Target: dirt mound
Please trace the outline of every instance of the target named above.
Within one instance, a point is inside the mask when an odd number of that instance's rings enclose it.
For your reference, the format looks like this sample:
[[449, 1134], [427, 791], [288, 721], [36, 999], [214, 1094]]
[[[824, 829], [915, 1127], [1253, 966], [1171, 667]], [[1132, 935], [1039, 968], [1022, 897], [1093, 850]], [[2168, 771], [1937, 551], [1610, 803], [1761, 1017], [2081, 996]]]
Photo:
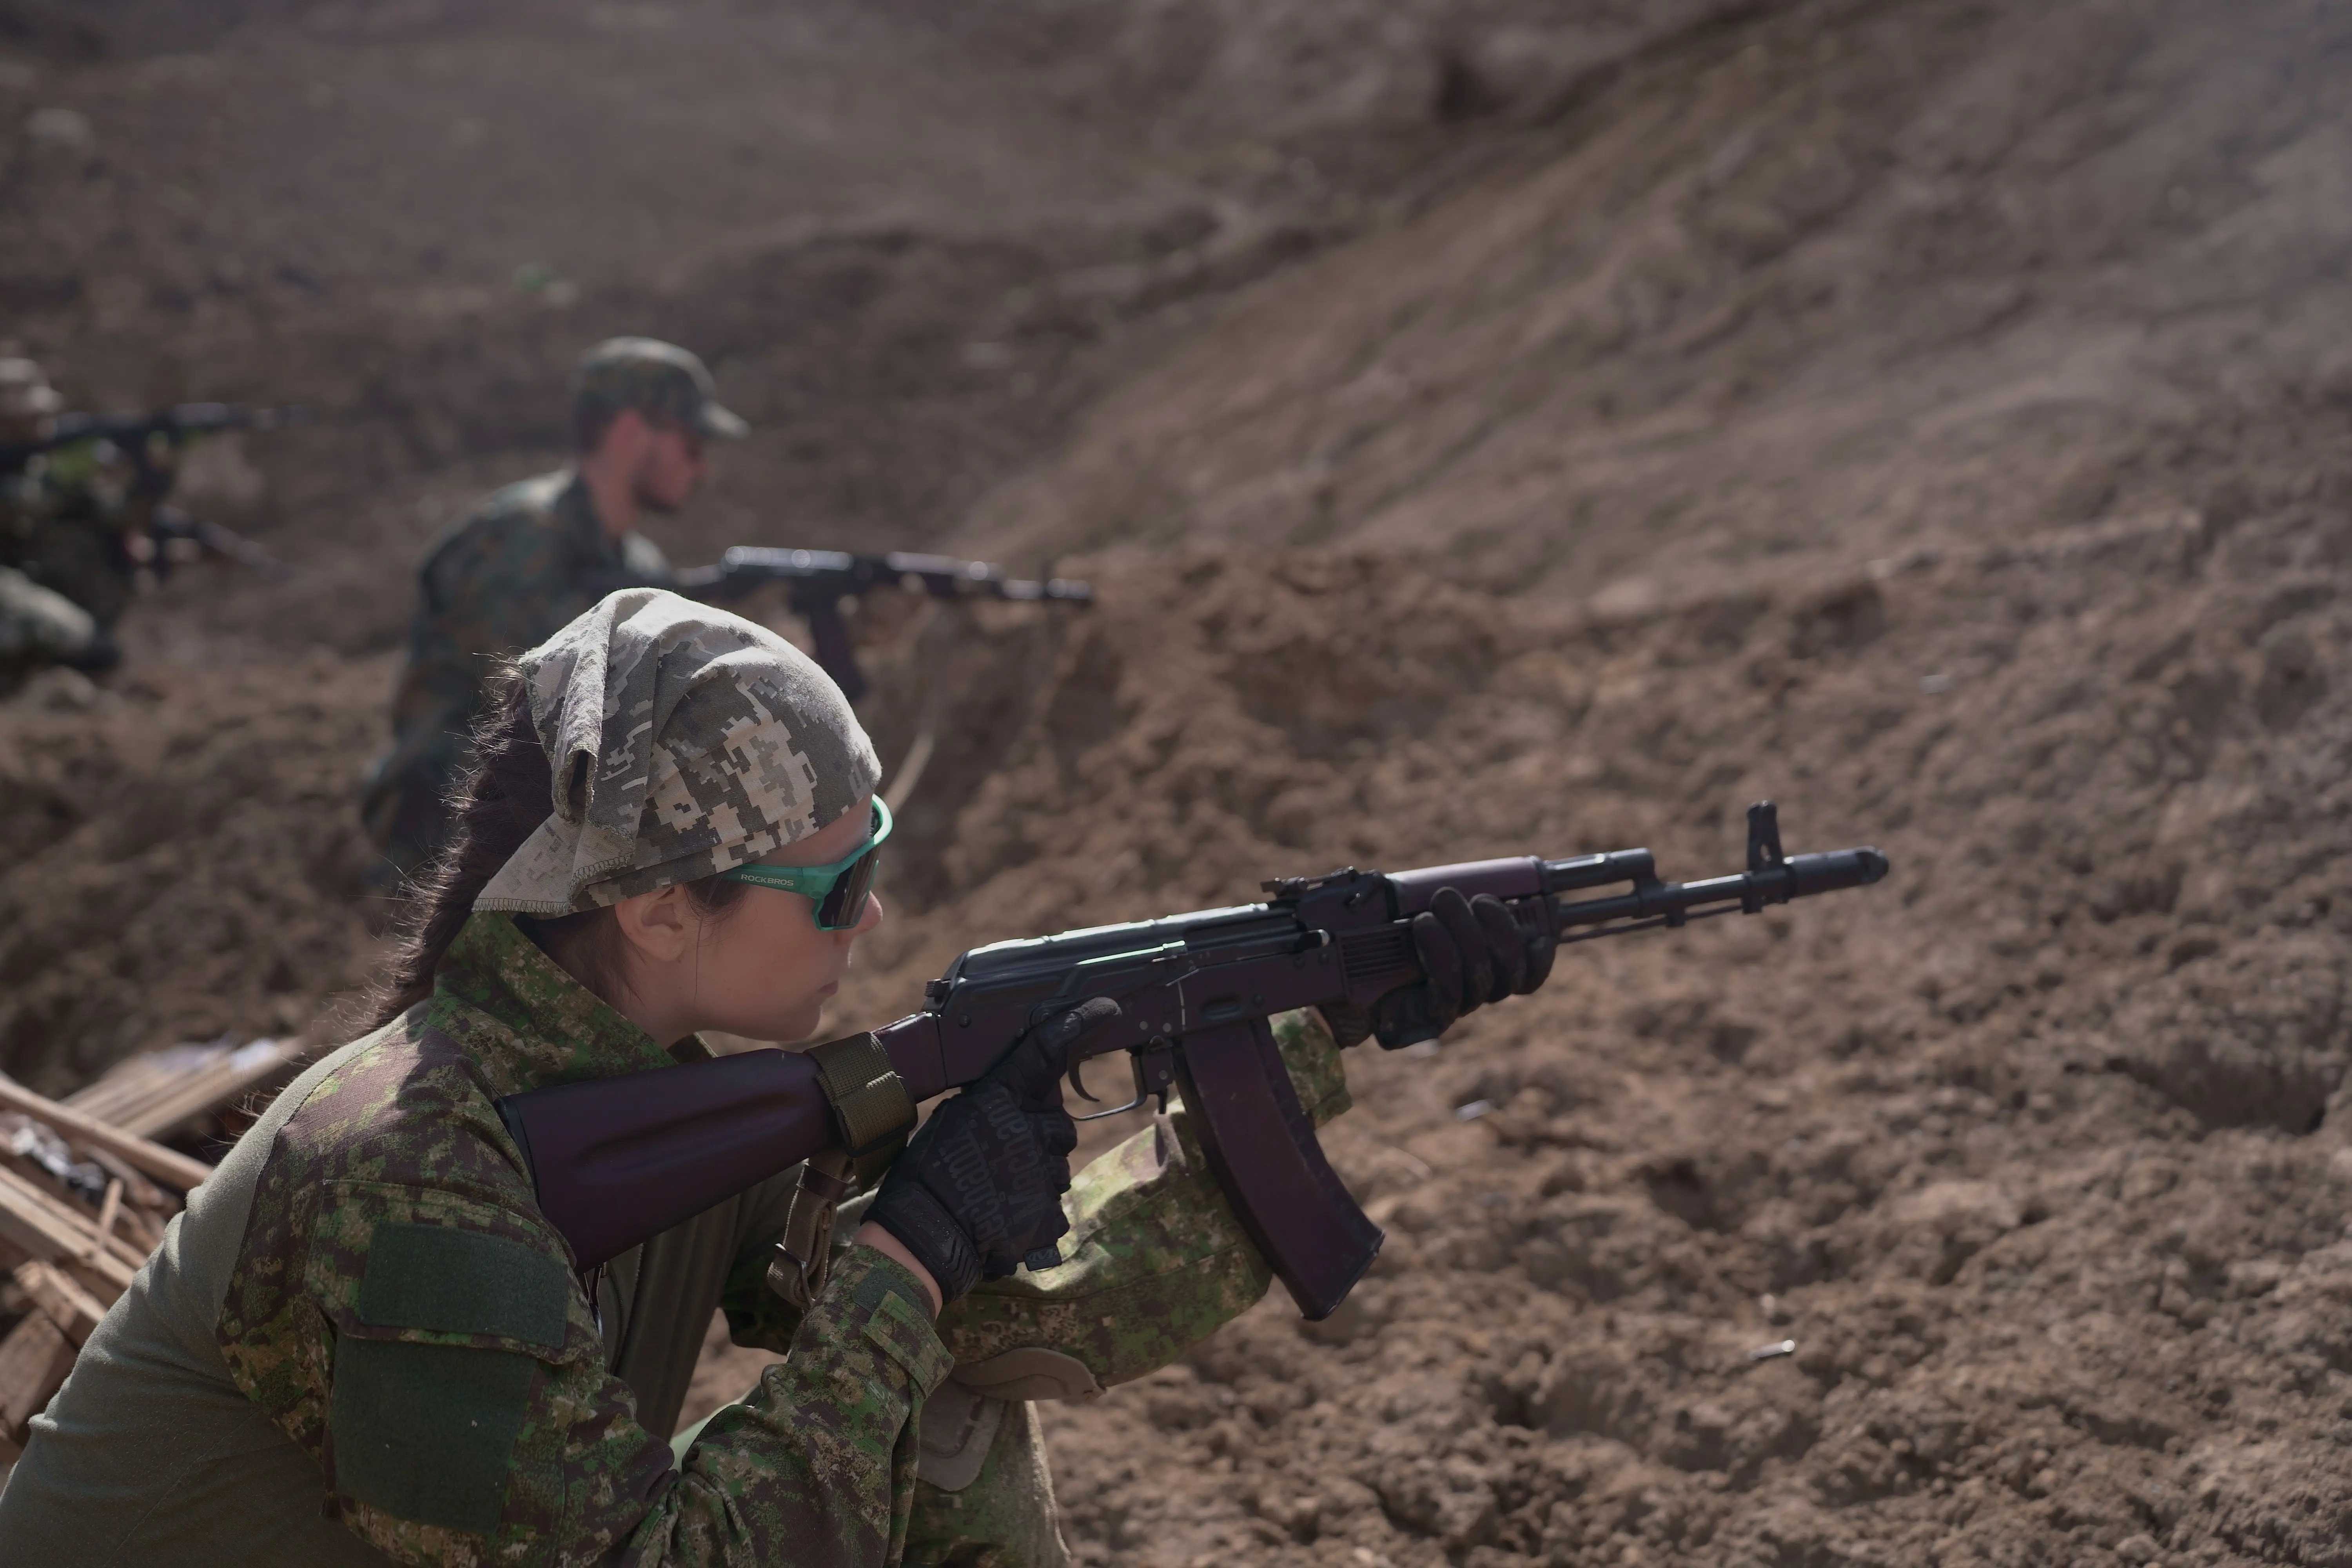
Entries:
[[[893, 765], [928, 734], [932, 754], [837, 1022], [894, 1016], [964, 945], [1247, 898], [1271, 875], [1647, 845], [1680, 877], [1736, 866], [1747, 802], [1773, 795], [1796, 848], [1876, 840], [1897, 868], [1885, 886], [1756, 918], [1570, 950], [1538, 998], [1475, 1016], [1434, 1060], [1360, 1051], [1332, 1156], [1391, 1238], [1360, 1296], [1314, 1328], [1277, 1298], [1179, 1368], [1048, 1419], [1073, 1542], [1088, 1562], [1985, 1563], [2352, 1562], [2347, 821], [2352, 388], [2341, 342], [2343, 18], [2323, 6], [1912, 5], [1260, 5], [481, 8], [274, 5], [226, 14], [125, 0], [103, 11], [117, 63], [0, 70], [4, 297], [81, 400], [303, 396], [312, 426], [227, 448], [197, 489], [308, 571], [289, 587], [192, 573], [138, 607], [129, 673], [98, 687], [50, 677], [0, 703], [0, 1059], [56, 1089], [141, 1046], [310, 1025], [365, 972], [351, 783], [377, 743], [415, 548], [472, 492], [553, 459], [562, 370], [583, 338], [650, 329], [702, 347], [762, 435], [663, 537], [686, 560], [738, 539], [969, 548], [1094, 576], [1096, 609], [869, 605], [870, 722]], [[643, 224], [604, 223], [575, 198], [592, 167]]]
[[1105, 574], [1103, 613], [1081, 621], [936, 622], [908, 639], [950, 684], [945, 730], [885, 925], [844, 1011], [880, 1016], [968, 942], [1247, 899], [1265, 875], [1651, 844], [1672, 875], [1736, 867], [1746, 800], [1775, 795], [1797, 844], [1878, 839], [1898, 867], [1887, 886], [1755, 919], [1569, 952], [1543, 995], [1473, 1020], [1435, 1062], [1357, 1054], [1358, 1110], [1330, 1131], [1334, 1161], [1392, 1237], [1372, 1281], [1333, 1323], [1303, 1327], [1280, 1297], [1178, 1370], [1050, 1422], [1074, 1533], [1096, 1560], [1481, 1561], [1576, 1561], [1633, 1546], [1712, 1562], [2051, 1561], [2260, 1556], [2332, 1563], [2352, 1513], [2352, 1465], [2314, 1459], [2286, 1496], [2271, 1491], [2288, 1453], [2338, 1456], [2351, 1154], [2339, 987], [2347, 942], [2336, 791], [2304, 773], [2352, 738], [2352, 714], [2312, 653], [2346, 631], [2330, 568], [2344, 542], [2345, 467], [2283, 486], [2230, 525], [2184, 511], [2056, 531], [2012, 544], [1804, 572], [1628, 616], [1600, 604], [1564, 616], [1442, 586], [1385, 557], [1202, 556]]
[[[1580, 598], [1617, 580], [1733, 572], [1812, 551], [1835, 558], [1996, 537], [2177, 504], [2219, 412], [2347, 386], [2334, 279], [2351, 239], [2340, 223], [2339, 16], [2284, 6], [2249, 13], [2195, 4], [1629, 8], [1653, 29], [1557, 90], [1529, 92], [1447, 139], [1360, 219], [1358, 236], [1282, 271], [1212, 314], [1139, 329], [1127, 373], [1051, 453], [978, 509], [971, 531], [1006, 549], [1160, 549], [1216, 541], [1365, 545], [1412, 553], [1457, 581]], [[1519, 29], [1465, 26], [1461, 47], [1534, 47], [1546, 34], [1523, 17]]]
[[71, 672], [47, 672], [0, 707], [0, 785], [10, 805], [0, 819], [0, 1062], [37, 1089], [64, 1093], [131, 1052], [181, 1041], [293, 1031], [312, 1025], [326, 999], [360, 985], [373, 957], [360, 893], [365, 846], [350, 804], [360, 767], [373, 746], [391, 670], [383, 661], [351, 664], [320, 653], [289, 670], [140, 671], [102, 689]]

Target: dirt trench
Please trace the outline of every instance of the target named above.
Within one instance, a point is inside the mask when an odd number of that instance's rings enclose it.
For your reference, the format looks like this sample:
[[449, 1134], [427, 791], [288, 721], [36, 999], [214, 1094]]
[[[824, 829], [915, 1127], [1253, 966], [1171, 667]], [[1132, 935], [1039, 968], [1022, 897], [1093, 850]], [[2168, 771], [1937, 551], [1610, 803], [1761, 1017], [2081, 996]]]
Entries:
[[[1842, 5], [1418, 7], [1029, 5], [982, 18], [895, 4], [838, 26], [764, 7], [254, 8], [236, 28], [122, 0], [110, 56], [0, 52], [11, 325], [87, 401], [205, 395], [312, 399], [312, 426], [231, 447], [197, 490], [306, 570], [293, 586], [187, 573], [137, 606], [120, 677], [37, 679], [0, 706], [0, 1064], [51, 1089], [174, 1039], [329, 1029], [375, 957], [349, 790], [380, 737], [414, 551], [477, 489], [559, 460], [561, 368], [583, 336], [645, 326], [696, 342], [763, 433], [661, 537], [684, 560], [733, 541], [930, 544], [1093, 576], [1094, 611], [868, 605], [869, 721], [894, 764], [927, 728], [935, 749], [838, 1023], [887, 1018], [975, 942], [1247, 899], [1272, 875], [1649, 845], [1678, 877], [1735, 867], [1748, 801], [1776, 797], [1792, 848], [1878, 842], [1896, 868], [1879, 889], [1566, 952], [1544, 994], [1469, 1019], [1434, 1059], [1357, 1052], [1332, 1158], [1390, 1236], [1379, 1268], [1339, 1317], [1306, 1328], [1278, 1295], [1176, 1369], [1047, 1417], [1069, 1538], [1089, 1563], [2352, 1563], [2352, 1103], [2344, 1002], [2352, 400], [2341, 331], [2344, 24], [2324, 6]], [[622, 187], [672, 226], [590, 232], [528, 132], [630, 108], [564, 98], [631, 51], [648, 59], [643, 110], [692, 174], [630, 164]], [[712, 89], [689, 116], [652, 88], [701, 71]], [[550, 258], [570, 292], [524, 291], [509, 274]], [[499, 96], [502, 61], [573, 62]], [[707, 1388], [740, 1387], [750, 1363], [718, 1352]], [[310, 135], [334, 157], [271, 160]]]
[[1897, 867], [1886, 885], [1768, 914], [1568, 950], [1544, 994], [1468, 1021], [1433, 1061], [1356, 1053], [1357, 1109], [1327, 1134], [1340, 1172], [1391, 1236], [1373, 1277], [1336, 1320], [1307, 1326], [1276, 1296], [1179, 1368], [1048, 1419], [1073, 1541], [1090, 1562], [1488, 1563], [1622, 1560], [1628, 1551], [1715, 1563], [2337, 1561], [2352, 1500], [2344, 1416], [2352, 1163], [2340, 982], [2347, 941], [2336, 756], [2352, 716], [2312, 650], [2338, 644], [2340, 469], [2294, 479], [2228, 524], [2188, 510], [2060, 529], [2009, 545], [1856, 563], [1642, 613], [1538, 617], [1370, 556], [1191, 556], [1160, 572], [1111, 572], [1099, 617], [929, 626], [924, 664], [970, 684], [980, 731], [941, 746], [936, 807], [979, 784], [952, 824], [910, 813], [910, 839], [948, 845], [933, 882], [909, 879], [845, 1009], [893, 1012], [965, 942], [1247, 899], [1266, 875], [1651, 845], [1669, 876], [1735, 868], [1748, 800], [1777, 797], [1795, 848], [1876, 840]]

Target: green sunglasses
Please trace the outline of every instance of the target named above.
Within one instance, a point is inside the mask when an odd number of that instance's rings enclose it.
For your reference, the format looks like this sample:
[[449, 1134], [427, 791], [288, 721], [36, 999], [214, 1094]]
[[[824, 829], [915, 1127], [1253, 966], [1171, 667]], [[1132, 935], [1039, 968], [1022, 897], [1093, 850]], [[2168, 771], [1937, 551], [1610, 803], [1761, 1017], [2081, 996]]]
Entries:
[[753, 864], [738, 867], [720, 874], [724, 879], [800, 894], [815, 901], [814, 922], [819, 931], [838, 931], [855, 927], [861, 919], [877, 875], [879, 846], [890, 834], [894, 823], [887, 805], [878, 795], [873, 800], [873, 826], [868, 838], [851, 855], [828, 866], [806, 867]]

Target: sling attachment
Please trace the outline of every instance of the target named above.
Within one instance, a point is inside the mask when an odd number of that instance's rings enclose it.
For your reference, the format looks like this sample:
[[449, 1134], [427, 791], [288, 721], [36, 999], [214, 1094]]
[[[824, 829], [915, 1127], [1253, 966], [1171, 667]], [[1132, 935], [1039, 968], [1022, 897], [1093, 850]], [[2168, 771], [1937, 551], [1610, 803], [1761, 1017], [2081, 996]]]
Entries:
[[865, 1033], [818, 1046], [807, 1053], [818, 1070], [819, 1085], [833, 1112], [842, 1146], [817, 1153], [803, 1164], [788, 1212], [785, 1233], [767, 1275], [771, 1288], [799, 1310], [805, 1312], [822, 1289], [829, 1272], [837, 1204], [877, 1179], [899, 1152], [916, 1120], [913, 1101], [873, 1034]]
[[873, 1033], [866, 1032], [818, 1046], [807, 1053], [818, 1068], [820, 1086], [833, 1111], [841, 1145], [851, 1161], [858, 1187], [871, 1185], [895, 1159], [917, 1121], [913, 1100]]
[[837, 1205], [855, 1190], [849, 1156], [836, 1148], [814, 1155], [803, 1167], [788, 1209], [785, 1231], [766, 1275], [770, 1287], [797, 1311], [807, 1313], [828, 1277]]

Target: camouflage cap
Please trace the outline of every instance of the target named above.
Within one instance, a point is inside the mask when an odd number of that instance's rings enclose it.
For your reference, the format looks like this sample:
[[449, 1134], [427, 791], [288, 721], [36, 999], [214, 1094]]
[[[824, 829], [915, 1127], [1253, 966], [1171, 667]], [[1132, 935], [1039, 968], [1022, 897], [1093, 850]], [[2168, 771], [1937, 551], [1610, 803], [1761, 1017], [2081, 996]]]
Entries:
[[41, 418], [57, 413], [63, 407], [63, 397], [50, 385], [41, 366], [31, 359], [20, 357], [0, 357], [0, 418]]
[[593, 910], [646, 891], [727, 871], [819, 831], [873, 791], [881, 774], [877, 752], [837, 687], [816, 663], [772, 631], [730, 613], [655, 588], [618, 590], [519, 660], [536, 728], [552, 765], [552, 814], [484, 888], [473, 907], [548, 917]]
[[590, 417], [629, 409], [686, 427], [706, 437], [734, 439], [749, 434], [747, 422], [717, 402], [712, 376], [700, 358], [685, 348], [646, 337], [624, 337], [606, 340], [589, 350], [575, 370], [570, 385], [575, 429]]

